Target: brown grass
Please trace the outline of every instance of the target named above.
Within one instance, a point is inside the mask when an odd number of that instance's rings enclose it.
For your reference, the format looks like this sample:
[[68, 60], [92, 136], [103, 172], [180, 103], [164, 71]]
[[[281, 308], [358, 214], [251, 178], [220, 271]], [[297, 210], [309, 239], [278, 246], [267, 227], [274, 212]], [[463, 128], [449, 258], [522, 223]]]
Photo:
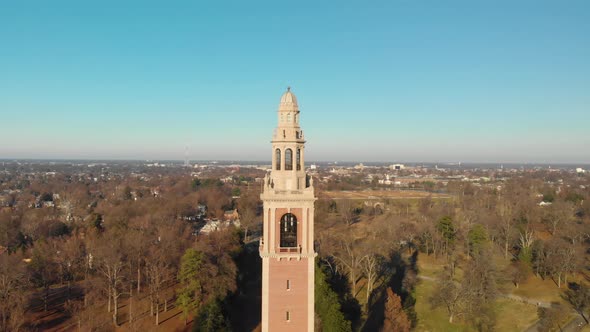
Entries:
[[434, 193], [423, 191], [395, 190], [391, 191], [379, 190], [365, 190], [361, 191], [326, 191], [321, 194], [333, 199], [411, 199], [431, 197], [434, 198], [450, 198], [449, 195]]

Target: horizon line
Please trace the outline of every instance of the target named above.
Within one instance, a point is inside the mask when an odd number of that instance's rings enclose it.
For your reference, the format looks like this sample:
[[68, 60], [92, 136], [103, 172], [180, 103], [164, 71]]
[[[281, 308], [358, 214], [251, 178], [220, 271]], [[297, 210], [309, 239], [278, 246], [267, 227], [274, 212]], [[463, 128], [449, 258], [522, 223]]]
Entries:
[[[590, 166], [590, 162], [545, 162], [523, 161], [398, 161], [353, 160], [312, 160], [305, 163], [310, 165], [316, 163], [368, 163], [391, 164], [445, 164], [454, 166], [464, 164], [517, 164], [546, 165], [579, 165]], [[31, 161], [83, 161], [106, 162], [160, 162], [173, 162], [184, 163], [185, 159], [146, 159], [94, 158], [7, 158], [1, 157], [0, 162]], [[189, 163], [194, 163], [205, 162], [209, 163], [214, 162], [223, 162], [225, 163], [234, 162], [269, 163], [272, 161], [268, 160], [230, 159], [189, 159]]]

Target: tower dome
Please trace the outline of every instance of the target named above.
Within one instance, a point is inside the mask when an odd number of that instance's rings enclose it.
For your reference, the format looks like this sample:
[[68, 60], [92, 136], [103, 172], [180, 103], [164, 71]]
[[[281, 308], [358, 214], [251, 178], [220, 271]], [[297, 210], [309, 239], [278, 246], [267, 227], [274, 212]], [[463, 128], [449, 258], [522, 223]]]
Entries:
[[290, 87], [288, 87], [287, 90], [282, 96], [280, 101], [279, 110], [290, 111], [298, 110], [298, 105], [296, 96], [291, 92]]

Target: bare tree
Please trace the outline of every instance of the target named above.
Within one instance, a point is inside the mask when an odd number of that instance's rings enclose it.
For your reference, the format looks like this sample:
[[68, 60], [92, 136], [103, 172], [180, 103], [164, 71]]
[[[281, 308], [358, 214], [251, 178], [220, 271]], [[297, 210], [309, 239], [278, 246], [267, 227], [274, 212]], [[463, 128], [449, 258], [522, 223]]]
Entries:
[[75, 319], [78, 331], [82, 331], [82, 322], [83, 318], [84, 306], [83, 301], [80, 301], [72, 299], [69, 299], [65, 301], [64, 305], [64, 309], [67, 314], [71, 317]]
[[590, 324], [589, 320], [585, 313], [590, 306], [590, 290], [586, 284], [580, 283], [581, 284], [574, 283], [564, 292], [563, 297], [566, 302], [585, 320], [586, 324]]
[[25, 319], [25, 311], [27, 304], [27, 296], [26, 291], [28, 286], [25, 269], [21, 256], [16, 254], [10, 255], [4, 254], [0, 254], [0, 331], [20, 331]]
[[108, 298], [107, 312], [111, 312], [111, 300], [112, 302], [112, 320], [114, 325], [118, 327], [118, 312], [119, 306], [118, 302], [123, 290], [124, 282], [124, 270], [126, 266], [122, 252], [120, 239], [115, 238], [110, 241], [104, 241], [96, 253], [97, 269], [102, 278]]
[[574, 247], [567, 242], [561, 239], [557, 239], [553, 238], [547, 245], [545, 252], [546, 256], [544, 260], [547, 269], [555, 279], [557, 278], [556, 282], [559, 288], [561, 288], [562, 278], [565, 277], [565, 281], [567, 284], [567, 279], [568, 273], [574, 272], [576, 265], [576, 252]]
[[141, 293], [142, 277], [142, 268], [143, 268], [147, 253], [147, 247], [150, 240], [146, 233], [148, 231], [138, 226], [136, 228], [127, 232], [126, 239], [124, 245], [129, 256], [129, 268], [135, 270], [134, 276], [135, 274], [136, 289], [137, 293]]
[[355, 210], [356, 210], [354, 205], [352, 201], [350, 200], [339, 200], [337, 204], [337, 209], [343, 221], [349, 226], [356, 222], [357, 215]]
[[518, 243], [521, 250], [529, 250], [533, 244], [534, 240], [534, 231], [532, 230], [526, 229], [522, 231], [521, 231], [519, 235], [519, 241]]
[[554, 304], [549, 308], [539, 307], [538, 312], [538, 317], [540, 318], [539, 331], [544, 332], [554, 331], [556, 330], [563, 331], [562, 328], [563, 325], [567, 320], [569, 313], [565, 306], [560, 304]]
[[58, 245], [59, 254], [55, 256], [59, 266], [60, 274], [67, 285], [68, 293], [68, 300], [71, 295], [72, 283], [73, 283], [80, 279], [85, 278], [85, 272], [84, 274], [87, 252], [84, 243], [76, 234], [66, 239], [60, 239]]
[[372, 294], [376, 280], [379, 278], [382, 268], [382, 256], [375, 253], [366, 253], [361, 259], [360, 265], [363, 272], [366, 277], [366, 287], [367, 285], [366, 294], [366, 310], [368, 311], [370, 304], [370, 297]]
[[54, 259], [54, 258], [57, 253], [55, 249], [45, 241], [38, 241], [35, 246], [31, 260], [31, 261], [28, 267], [31, 280], [35, 286], [42, 289], [44, 310], [47, 311], [48, 307], [49, 293], [51, 285], [58, 281], [58, 267]]
[[352, 293], [355, 297], [357, 293], [357, 282], [361, 271], [360, 269], [363, 256], [359, 251], [358, 241], [350, 235], [341, 237], [338, 241], [339, 243], [339, 249], [332, 253], [333, 257], [335, 257], [340, 266], [347, 271], [349, 281], [352, 286]]
[[458, 283], [454, 281], [452, 274], [448, 268], [446, 271], [437, 282], [437, 284], [430, 298], [431, 307], [435, 308], [440, 306], [444, 306], [449, 317], [449, 323], [453, 323], [454, 318], [462, 313], [462, 306], [465, 299], [465, 290], [460, 287]]
[[543, 220], [549, 227], [552, 235], [555, 235], [560, 227], [564, 225], [569, 223], [574, 217], [575, 210], [575, 206], [569, 202], [563, 201], [555, 201], [549, 208]]
[[504, 255], [505, 259], [508, 259], [508, 252], [513, 235], [514, 231], [514, 210], [512, 204], [508, 202], [508, 198], [504, 198], [497, 204], [497, 211], [499, 218], [499, 229], [503, 242], [504, 251]]
[[472, 229], [472, 225], [477, 218], [477, 214], [473, 211], [464, 209], [460, 211], [458, 216], [459, 224], [458, 230], [463, 236], [464, 242], [464, 246], [465, 254], [469, 257], [469, 237], [465, 235]]
[[419, 225], [418, 234], [418, 238], [421, 244], [424, 248], [426, 254], [428, 255], [432, 252], [436, 255], [436, 248], [433, 234], [437, 233], [435, 232], [434, 225], [430, 222], [424, 222]]
[[167, 283], [173, 279], [176, 271], [173, 259], [170, 255], [174, 255], [174, 252], [169, 252], [170, 247], [167, 247], [165, 242], [158, 241], [153, 244], [146, 258], [146, 274], [150, 292], [150, 311], [153, 316], [155, 313], [155, 321], [156, 325], [159, 325], [159, 317], [162, 291]]
[[257, 218], [257, 212], [259, 203], [259, 199], [256, 197], [257, 191], [254, 191], [243, 194], [240, 198], [238, 204], [239, 204], [238, 209], [240, 216], [240, 224], [244, 231], [244, 242], [247, 243], [248, 241], [248, 232], [251, 227], [255, 226]]
[[414, 240], [418, 231], [416, 226], [414, 223], [405, 221], [407, 222], [401, 222], [397, 228], [396, 236], [400, 238], [402, 244], [406, 246], [408, 250], [408, 255], [414, 246]]

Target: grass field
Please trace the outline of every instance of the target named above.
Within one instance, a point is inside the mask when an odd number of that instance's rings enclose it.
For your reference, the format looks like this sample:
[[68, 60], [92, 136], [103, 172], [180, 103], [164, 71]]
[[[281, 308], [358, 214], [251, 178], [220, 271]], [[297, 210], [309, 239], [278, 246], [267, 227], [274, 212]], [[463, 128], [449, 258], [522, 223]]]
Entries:
[[[429, 305], [429, 298], [433, 291], [436, 282], [435, 280], [443, 268], [444, 264], [443, 260], [436, 260], [431, 256], [420, 255], [418, 260], [419, 270], [419, 275], [423, 277], [420, 281], [416, 288], [416, 304], [415, 308], [418, 319], [417, 331], [444, 332], [449, 331], [473, 331], [475, 330], [463, 324], [457, 318], [453, 324], [448, 322], [448, 316], [446, 311], [443, 307], [434, 309]], [[537, 320], [537, 307], [532, 305], [503, 298], [498, 298], [495, 308], [497, 320], [496, 331], [521, 331], [525, 330]], [[540, 287], [543, 285], [534, 285], [531, 287]], [[553, 294], [553, 290], [547, 292]], [[460, 279], [460, 272], [458, 276]]]
[[497, 322], [496, 327], [496, 331], [505, 331], [509, 332], [514, 331], [514, 332], [523, 331], [533, 324], [538, 320], [537, 313], [537, 306], [532, 305], [501, 298], [497, 300], [496, 307]]
[[449, 198], [449, 195], [440, 194], [423, 191], [397, 190], [388, 191], [386, 190], [364, 190], [360, 191], [326, 191], [321, 194], [333, 199], [411, 199], [431, 197], [434, 198]]
[[527, 279], [527, 281], [519, 286], [519, 288], [513, 288], [512, 294], [530, 298], [538, 300], [544, 302], [563, 302], [560, 296], [561, 291], [568, 287], [563, 285], [561, 289], [556, 286], [554, 282], [550, 279], [543, 279], [532, 276]]
[[448, 332], [475, 331], [465, 325], [458, 323], [449, 323], [447, 318], [449, 318], [445, 309], [441, 308], [432, 309], [429, 303], [429, 298], [432, 293], [435, 283], [434, 281], [426, 280], [421, 280], [416, 288], [416, 304], [415, 308], [418, 320], [418, 324], [415, 331], [443, 332]]

